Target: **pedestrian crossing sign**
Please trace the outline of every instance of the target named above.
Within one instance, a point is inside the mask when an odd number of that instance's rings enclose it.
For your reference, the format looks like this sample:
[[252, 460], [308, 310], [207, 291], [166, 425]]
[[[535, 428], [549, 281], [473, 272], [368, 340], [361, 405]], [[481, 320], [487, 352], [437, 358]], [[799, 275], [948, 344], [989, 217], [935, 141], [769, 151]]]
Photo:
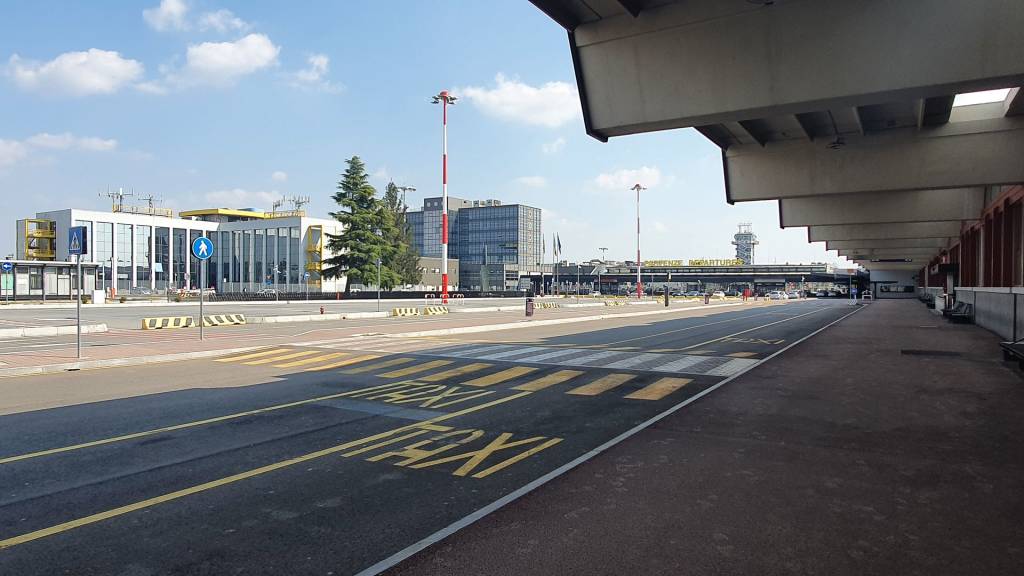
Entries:
[[77, 226], [69, 228], [69, 238], [68, 251], [70, 255], [81, 255], [88, 254], [87, 229], [85, 226]]

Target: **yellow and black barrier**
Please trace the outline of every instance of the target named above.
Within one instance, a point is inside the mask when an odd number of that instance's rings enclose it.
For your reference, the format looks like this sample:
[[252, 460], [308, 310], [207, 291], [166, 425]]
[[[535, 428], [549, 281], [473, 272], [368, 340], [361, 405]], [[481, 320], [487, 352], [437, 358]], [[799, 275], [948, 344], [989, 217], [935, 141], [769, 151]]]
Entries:
[[203, 327], [240, 325], [246, 325], [246, 320], [244, 314], [216, 314], [214, 315], [207, 315], [203, 316]]
[[181, 316], [177, 317], [166, 317], [142, 318], [142, 329], [145, 330], [195, 327], [195, 321], [193, 317], [189, 316]]
[[560, 304], [552, 302], [540, 302], [535, 304], [535, 308], [540, 309], [560, 308]]
[[444, 306], [424, 306], [422, 311], [423, 315], [441, 315], [450, 313], [448, 307]]
[[420, 315], [419, 309], [415, 307], [398, 307], [391, 310], [391, 317], [410, 316], [416, 316]]
[[605, 303], [606, 306], [620, 306], [625, 305], [625, 302], [618, 300], [606, 300]]

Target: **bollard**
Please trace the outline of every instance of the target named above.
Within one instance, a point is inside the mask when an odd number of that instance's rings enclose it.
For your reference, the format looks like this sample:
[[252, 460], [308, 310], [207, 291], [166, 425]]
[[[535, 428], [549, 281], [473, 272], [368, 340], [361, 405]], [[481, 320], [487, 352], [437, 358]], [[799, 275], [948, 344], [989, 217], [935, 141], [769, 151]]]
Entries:
[[319, 311], [322, 316], [325, 312], [325, 310], [323, 306], [320, 306]]
[[525, 313], [526, 317], [532, 317], [534, 314], [535, 302], [533, 297], [527, 297], [526, 302]]
[[710, 300], [710, 294], [706, 293], [705, 292], [704, 299], [704, 303], [705, 305], [709, 304]]
[[670, 297], [669, 290], [666, 288], [664, 295], [664, 303], [665, 307], [669, 307], [670, 303]]

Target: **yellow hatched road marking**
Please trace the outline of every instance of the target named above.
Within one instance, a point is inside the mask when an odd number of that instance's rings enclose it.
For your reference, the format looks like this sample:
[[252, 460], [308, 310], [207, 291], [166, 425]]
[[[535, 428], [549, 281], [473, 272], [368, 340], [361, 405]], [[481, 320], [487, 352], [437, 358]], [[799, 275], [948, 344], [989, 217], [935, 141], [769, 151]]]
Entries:
[[492, 366], [491, 364], [483, 363], [473, 363], [423, 377], [416, 379], [422, 382], [435, 382], [445, 380], [449, 378], [471, 373]]
[[387, 378], [396, 378], [414, 374], [430, 370], [439, 367], [447, 365], [452, 363], [452, 361], [446, 360], [437, 360], [414, 366], [396, 370], [379, 375], [380, 377]]
[[754, 356], [756, 356], [756, 353], [750, 352], [737, 352], [735, 353], [727, 354], [727, 356], [741, 358], [746, 358]]
[[313, 367], [305, 369], [305, 371], [321, 371], [350, 365], [365, 361], [371, 360], [381, 357], [377, 354], [368, 354], [343, 360], [326, 365]]
[[303, 351], [293, 352], [292, 353], [249, 361], [241, 362], [245, 365], [259, 365], [282, 361], [320, 353], [318, 350], [307, 350]]
[[344, 373], [349, 374], [365, 373], [373, 370], [385, 368], [410, 362], [414, 360], [413, 358], [398, 358], [389, 360], [370, 365], [348, 370]]
[[514, 390], [533, 391], [538, 391], [546, 388], [569, 380], [583, 374], [583, 371], [571, 370], [562, 370], [544, 376], [535, 380], [513, 387]]
[[293, 361], [282, 364], [274, 364], [274, 367], [283, 368], [287, 368], [305, 365], [320, 362], [321, 362], [348, 355], [345, 353], [339, 352], [337, 353], [331, 353]]
[[500, 383], [538, 370], [538, 368], [517, 366], [496, 373], [481, 377], [468, 381], [462, 384], [471, 386], [484, 387]]
[[609, 374], [590, 383], [568, 391], [567, 394], [590, 396], [594, 396], [619, 386], [626, 382], [635, 378], [635, 375], [629, 374], [616, 373], [614, 374]]
[[[152, 498], [123, 506], [4, 540], [0, 540], [0, 551], [15, 546], [99, 522], [152, 506], [174, 500], [277, 470], [340, 452], [382, 438], [386, 438], [404, 430], [430, 425], [494, 406], [506, 402], [530, 395], [530, 392], [521, 392], [500, 399], [404, 426], [377, 434], [261, 467]], [[483, 472], [489, 473], [499, 469], [501, 463]]]
[[658, 400], [692, 382], [692, 379], [684, 378], [665, 377], [624, 397], [628, 399], [645, 400]]
[[289, 348], [276, 348], [278, 349], [265, 350], [258, 352], [241, 355], [215, 359], [218, 362], [232, 362], [265, 356], [273, 354], [283, 353], [292, 350]]

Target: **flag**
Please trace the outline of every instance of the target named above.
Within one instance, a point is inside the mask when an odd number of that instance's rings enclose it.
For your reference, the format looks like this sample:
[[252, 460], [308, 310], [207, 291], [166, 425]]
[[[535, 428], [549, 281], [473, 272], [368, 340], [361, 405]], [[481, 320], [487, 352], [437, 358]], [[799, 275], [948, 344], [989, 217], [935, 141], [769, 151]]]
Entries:
[[559, 237], [556, 233], [557, 250], [558, 249], [559, 254], [561, 254], [562, 250], [562, 246], [560, 240], [560, 235]]

